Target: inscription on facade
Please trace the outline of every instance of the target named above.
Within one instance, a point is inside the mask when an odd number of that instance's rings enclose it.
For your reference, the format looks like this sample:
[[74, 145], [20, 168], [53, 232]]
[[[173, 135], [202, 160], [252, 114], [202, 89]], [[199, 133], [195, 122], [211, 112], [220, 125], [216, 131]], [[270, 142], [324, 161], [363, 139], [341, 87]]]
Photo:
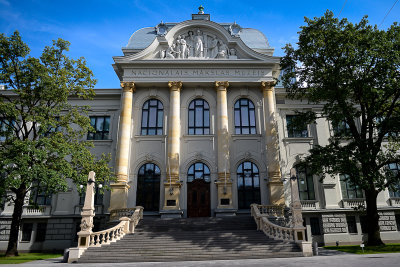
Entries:
[[271, 71], [267, 69], [207, 69], [198, 69], [192, 68], [194, 69], [129, 69], [126, 73], [128, 77], [139, 78], [154, 77], [158, 78], [179, 77], [214, 77], [218, 76], [227, 77], [258, 78], [267, 76]]

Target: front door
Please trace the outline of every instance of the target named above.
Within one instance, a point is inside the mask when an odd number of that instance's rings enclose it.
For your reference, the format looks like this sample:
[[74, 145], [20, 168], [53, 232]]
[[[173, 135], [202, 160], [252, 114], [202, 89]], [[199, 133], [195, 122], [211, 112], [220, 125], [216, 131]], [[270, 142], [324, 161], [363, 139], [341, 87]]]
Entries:
[[188, 217], [210, 217], [210, 182], [207, 182], [202, 179], [196, 179], [189, 183], [188, 184]]

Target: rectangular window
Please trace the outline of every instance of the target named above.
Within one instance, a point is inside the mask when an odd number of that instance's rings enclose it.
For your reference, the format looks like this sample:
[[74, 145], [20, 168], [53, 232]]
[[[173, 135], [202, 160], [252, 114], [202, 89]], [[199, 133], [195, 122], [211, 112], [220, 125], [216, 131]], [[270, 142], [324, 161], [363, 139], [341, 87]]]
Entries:
[[[389, 190], [389, 194], [391, 198], [396, 198], [394, 197], [400, 198], [400, 182], [397, 182], [391, 186]], [[388, 167], [392, 174], [392, 178], [393, 177], [397, 176], [400, 171], [400, 164], [392, 163], [393, 164], [389, 164]]]
[[307, 137], [308, 137], [308, 133], [307, 124], [303, 123], [300, 122], [298, 118], [300, 117], [297, 115], [287, 115], [286, 117], [287, 129], [288, 133], [288, 137], [292, 138]]
[[32, 231], [33, 227], [33, 223], [24, 223], [22, 229], [22, 236], [21, 241], [29, 242], [31, 239]]
[[349, 199], [364, 198], [363, 193], [359, 186], [354, 185], [350, 182], [349, 177], [349, 175], [342, 174], [338, 176], [340, 177], [340, 182], [342, 193], [343, 199]]
[[357, 233], [357, 229], [356, 220], [355, 216], [346, 216], [347, 223], [348, 227], [348, 232], [351, 233]]
[[321, 235], [320, 222], [319, 218], [317, 217], [311, 217], [310, 220], [311, 234], [314, 235]]
[[38, 223], [37, 226], [35, 242], [41, 242], [45, 241], [46, 231], [47, 227], [47, 223]]
[[89, 140], [107, 140], [109, 139], [110, 121], [110, 117], [108, 116], [91, 116], [90, 119], [91, 126], [94, 128], [95, 132], [89, 132], [87, 136], [88, 141]]
[[[100, 193], [100, 190], [97, 186], [95, 190], [95, 195], [94, 204], [97, 205], [102, 205], [103, 203], [103, 194]], [[80, 205], [84, 205], [85, 197], [85, 192], [81, 192], [83, 193], [80, 196], [79, 206]]]
[[41, 188], [35, 187], [31, 192], [30, 204], [32, 205], [45, 206], [50, 206], [51, 204], [52, 196], [46, 192], [46, 190]]
[[337, 136], [343, 136], [341, 137], [351, 136], [351, 133], [350, 128], [347, 122], [343, 121], [339, 121], [341, 122], [332, 122], [333, 130], [334, 135]]
[[400, 214], [395, 214], [395, 218], [397, 227], [397, 231], [400, 231]]
[[307, 168], [301, 167], [296, 168], [296, 169], [298, 181], [298, 186], [299, 190], [300, 200], [315, 200], [314, 184], [313, 180], [313, 176]]

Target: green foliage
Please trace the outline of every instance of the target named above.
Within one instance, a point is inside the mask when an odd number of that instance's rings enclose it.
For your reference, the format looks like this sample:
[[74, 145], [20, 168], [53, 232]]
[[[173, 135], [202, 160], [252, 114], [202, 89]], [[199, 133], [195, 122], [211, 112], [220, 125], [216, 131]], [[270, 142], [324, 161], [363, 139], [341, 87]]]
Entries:
[[22, 263], [39, 260], [49, 259], [54, 258], [58, 258], [64, 256], [60, 253], [58, 254], [44, 253], [21, 253], [19, 256], [15, 257], [5, 257], [4, 255], [0, 255], [0, 264], [17, 264]]
[[4, 138], [0, 145], [0, 166], [3, 178], [0, 185], [0, 192], [3, 196], [10, 192], [17, 193], [18, 191], [24, 195], [30, 190], [36, 189], [45, 190], [47, 194], [68, 190], [68, 177], [77, 185], [86, 183], [88, 173], [91, 169], [96, 172], [96, 180], [107, 185], [114, 177], [108, 164], [110, 156], [103, 155], [100, 159], [90, 153], [92, 142], [82, 141], [87, 133], [91, 128], [89, 119], [87, 115], [88, 107], [72, 105], [70, 99], [92, 99], [94, 95], [93, 87], [96, 82], [91, 71], [86, 65], [84, 58], [80, 58], [76, 60], [68, 58], [65, 53], [69, 48], [69, 42], [60, 39], [53, 41], [53, 45], [45, 48], [40, 58], [29, 57], [29, 47], [22, 41], [17, 30], [12, 36], [8, 37], [3, 34], [0, 35], [0, 84], [7, 85], [7, 90], [0, 91], [0, 120], [7, 126], [1, 127], [0, 136]]
[[365, 16], [358, 24], [353, 24], [344, 19], [335, 19], [332, 12], [327, 11], [323, 17], [311, 19], [305, 18], [306, 25], [301, 27], [296, 48], [289, 44], [285, 46], [286, 56], [281, 59], [281, 69], [291, 70], [284, 73], [282, 81], [291, 99], [306, 99], [312, 104], [319, 104], [320, 108], [314, 109], [310, 112], [303, 112], [302, 120], [310, 123], [321, 117], [328, 119], [333, 125], [343, 121], [349, 125], [348, 133], [344, 135], [339, 133], [331, 137], [329, 145], [322, 147], [317, 145], [310, 151], [310, 155], [302, 161], [310, 167], [313, 173], [319, 174], [323, 179], [326, 174], [348, 174], [352, 184], [357, 185], [366, 190], [372, 190], [376, 188], [378, 192], [400, 181], [400, 175], [389, 171], [387, 167], [390, 163], [400, 163], [400, 85], [400, 28], [395, 22], [388, 30], [380, 30], [375, 26], [369, 25]]

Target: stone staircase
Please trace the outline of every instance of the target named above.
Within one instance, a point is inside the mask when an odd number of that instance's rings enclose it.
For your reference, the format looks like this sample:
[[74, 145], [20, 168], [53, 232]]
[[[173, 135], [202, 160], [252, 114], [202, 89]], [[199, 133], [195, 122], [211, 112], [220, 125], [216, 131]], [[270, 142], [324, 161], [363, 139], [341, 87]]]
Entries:
[[154, 218], [145, 218], [141, 220], [133, 234], [127, 234], [120, 241], [99, 247], [91, 247], [86, 250], [78, 262], [83, 263], [151, 262], [184, 261], [220, 260], [237, 259], [249, 259], [283, 257], [298, 257], [303, 256], [300, 248], [296, 243], [273, 240], [267, 237], [260, 231], [256, 231], [256, 225], [252, 217], [248, 215], [231, 217], [209, 218], [166, 219]]

